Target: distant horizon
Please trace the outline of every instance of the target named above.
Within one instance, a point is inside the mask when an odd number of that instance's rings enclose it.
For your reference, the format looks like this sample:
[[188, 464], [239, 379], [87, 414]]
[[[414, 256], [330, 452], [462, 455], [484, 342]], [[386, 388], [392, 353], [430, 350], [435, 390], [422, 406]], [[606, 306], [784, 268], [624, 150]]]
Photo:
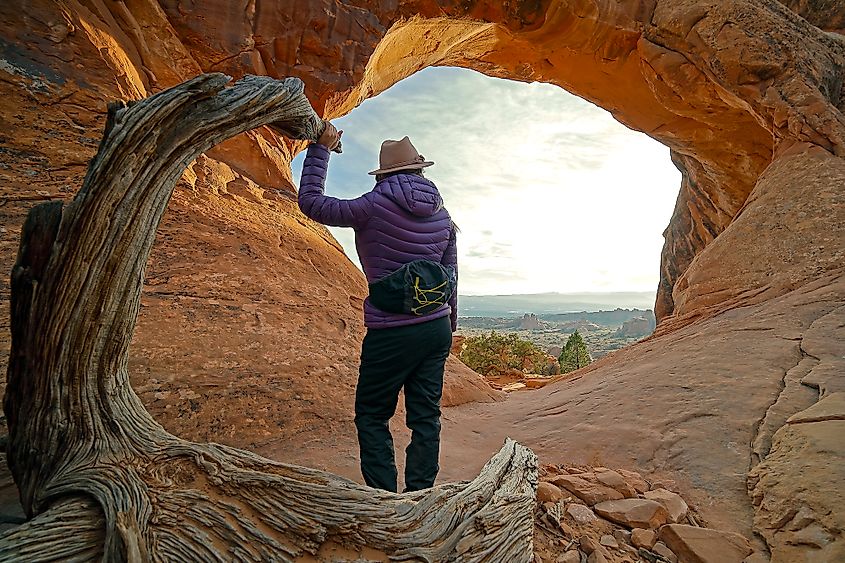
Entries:
[[488, 295], [467, 295], [459, 293], [458, 304], [458, 315], [465, 317], [511, 317], [529, 313], [540, 315], [586, 312], [611, 311], [621, 309], [653, 310], [657, 291], [629, 291], [615, 292], [554, 292]]
[[466, 293], [459, 293], [459, 297], [503, 297], [528, 296], [566, 295], [564, 296], [581, 295], [588, 296], [599, 295], [603, 296], [610, 295], [637, 295], [641, 296], [648, 295], [656, 296], [657, 291], [643, 291], [631, 290], [629, 291], [587, 291], [567, 292], [551, 291], [531, 293], [500, 293], [488, 294]]

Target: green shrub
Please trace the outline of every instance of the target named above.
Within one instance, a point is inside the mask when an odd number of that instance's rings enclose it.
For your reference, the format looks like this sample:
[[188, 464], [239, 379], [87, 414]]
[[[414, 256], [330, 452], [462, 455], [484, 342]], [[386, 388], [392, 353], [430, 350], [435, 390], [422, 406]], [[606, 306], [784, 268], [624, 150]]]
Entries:
[[548, 364], [548, 355], [530, 341], [524, 340], [515, 334], [504, 334], [493, 331], [488, 335], [483, 335], [466, 338], [460, 357], [461, 361], [475, 371], [484, 375], [492, 375], [513, 370], [532, 372], [539, 372]]

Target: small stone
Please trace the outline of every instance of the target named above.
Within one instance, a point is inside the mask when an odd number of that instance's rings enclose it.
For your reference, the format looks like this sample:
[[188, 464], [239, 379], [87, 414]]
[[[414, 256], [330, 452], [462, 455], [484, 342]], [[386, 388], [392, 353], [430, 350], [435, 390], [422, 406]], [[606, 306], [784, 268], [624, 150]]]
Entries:
[[752, 549], [747, 539], [738, 534], [730, 532], [679, 524], [670, 524], [660, 529], [660, 539], [685, 562], [696, 563], [741, 563], [743, 559], [752, 553]]
[[619, 542], [623, 544], [631, 542], [631, 532], [621, 529], [617, 529], [613, 531], [613, 535], [617, 540]]
[[587, 524], [598, 521], [598, 519], [593, 511], [587, 506], [577, 503], [570, 503], [567, 508], [566, 512], [577, 524]]
[[620, 493], [626, 498], [632, 498], [637, 496], [637, 492], [624, 478], [621, 474], [615, 471], [607, 469], [596, 473], [596, 479], [602, 484], [612, 488]]
[[568, 538], [572, 538], [577, 535], [574, 529], [570, 525], [563, 521], [559, 521], [559, 526], [561, 530]]
[[644, 493], [644, 497], [657, 502], [664, 506], [669, 514], [669, 523], [675, 523], [681, 522], [686, 516], [688, 511], [688, 506], [681, 496], [665, 489], [656, 489]]
[[616, 523], [632, 528], [658, 528], [667, 522], [669, 513], [660, 503], [652, 500], [651, 499], [623, 499], [603, 502], [595, 505], [594, 510], [601, 516]]
[[669, 549], [666, 545], [661, 542], [658, 542], [653, 546], [652, 551], [672, 563], [678, 563], [678, 558], [673, 551]]
[[654, 545], [657, 539], [657, 535], [653, 530], [640, 528], [636, 528], [632, 530], [631, 537], [631, 542], [635, 547], [648, 549], [650, 550]]
[[611, 535], [606, 534], [601, 536], [600, 540], [600, 544], [606, 547], [614, 548], [615, 549], [619, 548], [619, 545], [616, 539]]
[[580, 547], [585, 553], [589, 555], [598, 549], [598, 544], [595, 540], [588, 536], [584, 536], [580, 538], [579, 543]]
[[581, 556], [578, 550], [569, 550], [564, 553], [557, 558], [556, 563], [580, 563], [581, 559]]
[[542, 481], [538, 484], [537, 491], [537, 500], [540, 502], [556, 502], [562, 498], [563, 498], [563, 494], [559, 487], [549, 482]]
[[590, 506], [600, 502], [625, 498], [622, 494], [614, 489], [605, 485], [598, 483], [593, 483], [584, 478], [571, 475], [562, 475], [552, 479], [552, 483], [567, 490]]
[[596, 550], [588, 557], [588, 563], [608, 563], [607, 559], [600, 551]]

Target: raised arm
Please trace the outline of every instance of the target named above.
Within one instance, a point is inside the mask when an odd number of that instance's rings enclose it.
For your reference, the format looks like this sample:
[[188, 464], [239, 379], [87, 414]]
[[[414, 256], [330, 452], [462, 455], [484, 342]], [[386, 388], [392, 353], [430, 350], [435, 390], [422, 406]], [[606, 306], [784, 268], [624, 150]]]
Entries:
[[[457, 281], [458, 271], [456, 241], [456, 233], [457, 229], [453, 222], [450, 238], [447, 247], [444, 252], [441, 262], [444, 266], [450, 267], [454, 269], [455, 275]], [[449, 304], [451, 308], [451, 324], [452, 332], [455, 332], [457, 328], [458, 306], [457, 302], [458, 298], [458, 288], [456, 282], [455, 290], [449, 300]]]
[[298, 203], [301, 210], [308, 217], [320, 223], [331, 226], [360, 228], [365, 224], [369, 215], [370, 204], [369, 193], [354, 199], [346, 200], [324, 195], [324, 188], [330, 154], [328, 147], [318, 143], [314, 143], [309, 146], [303, 165], [298, 197]]

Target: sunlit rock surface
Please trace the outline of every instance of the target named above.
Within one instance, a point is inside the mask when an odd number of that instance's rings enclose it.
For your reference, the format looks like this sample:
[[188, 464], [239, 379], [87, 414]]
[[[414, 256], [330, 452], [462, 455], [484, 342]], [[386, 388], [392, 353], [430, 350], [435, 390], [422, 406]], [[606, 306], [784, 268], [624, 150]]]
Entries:
[[[843, 387], [845, 264], [845, 124], [843, 11], [836, 1], [721, 0], [456, 2], [291, 1], [232, 2], [13, 0], [0, 4], [0, 245], [0, 267], [10, 271], [24, 214], [36, 200], [72, 197], [97, 146], [108, 101], [141, 98], [203, 71], [301, 77], [316, 109], [333, 118], [427, 65], [455, 65], [510, 79], [555, 83], [607, 109], [620, 121], [667, 144], [683, 177], [675, 211], [667, 228], [656, 304], [657, 336], [592, 365], [574, 379], [497, 402], [471, 404], [444, 411], [443, 479], [467, 478], [509, 434], [554, 460], [599, 458], [671, 475], [708, 496], [694, 500], [712, 523], [748, 536], [755, 525], [779, 561], [842, 553], [842, 523], [830, 518], [842, 496], [842, 452], [828, 443], [838, 419], [787, 425], [786, 420]], [[275, 458], [323, 467], [357, 478], [351, 410], [366, 284], [327, 231], [298, 213], [288, 162], [301, 147], [260, 129], [218, 146], [189, 167], [172, 200], [151, 258], [132, 358], [133, 383], [152, 412], [168, 429], [187, 437], [248, 447]], [[446, 401], [453, 404], [500, 398], [452, 363], [448, 375]], [[3, 325], [2, 350], [8, 350], [8, 326]], [[5, 277], [0, 297], [9, 300]]]

